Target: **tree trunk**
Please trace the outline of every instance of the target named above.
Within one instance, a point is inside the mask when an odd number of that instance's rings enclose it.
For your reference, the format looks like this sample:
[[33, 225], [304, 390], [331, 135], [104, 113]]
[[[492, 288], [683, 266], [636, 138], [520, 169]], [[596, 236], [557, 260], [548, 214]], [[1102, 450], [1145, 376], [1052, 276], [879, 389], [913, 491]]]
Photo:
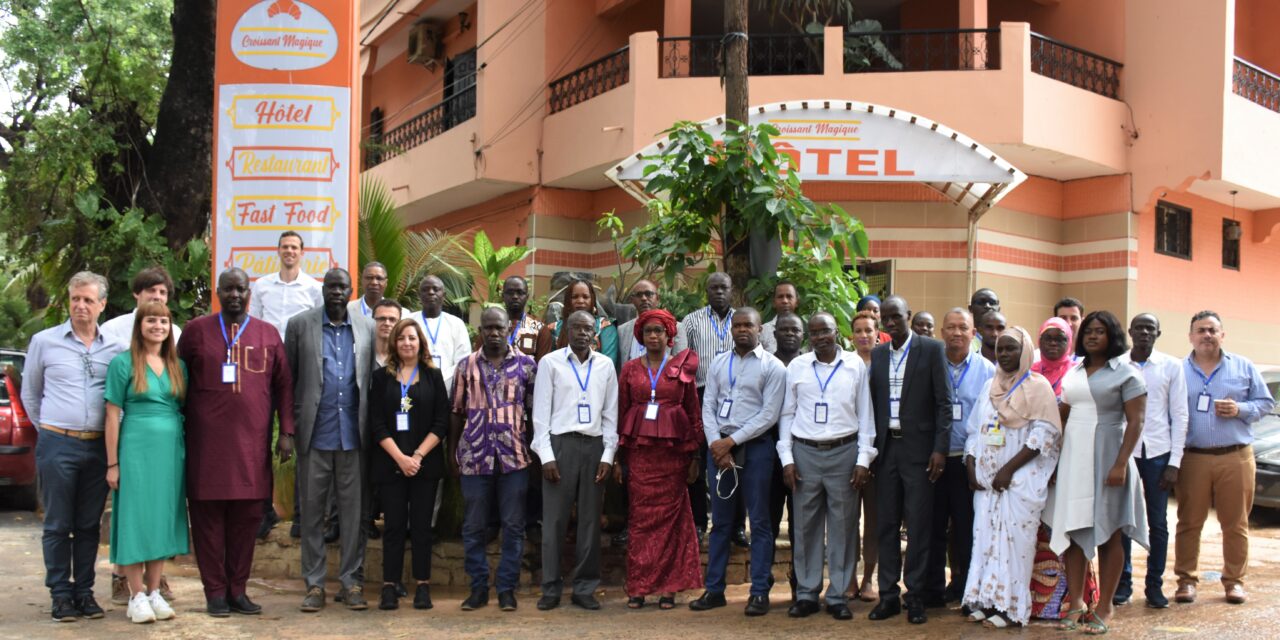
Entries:
[[[748, 78], [748, 40], [746, 36], [748, 28], [748, 0], [725, 0], [723, 75], [725, 92], [727, 128], [736, 128], [735, 122], [747, 123], [749, 101]], [[733, 280], [735, 295], [735, 304], [740, 304], [746, 299], [742, 296], [750, 276], [750, 247], [745, 238], [722, 233], [724, 257], [723, 268]], [[728, 217], [739, 214], [727, 206], [723, 209], [721, 225], [723, 230], [726, 226], [725, 222]]]
[[159, 107], [154, 145], [147, 161], [147, 184], [141, 185], [140, 202], [146, 209], [160, 214], [166, 221], [165, 235], [171, 247], [177, 248], [207, 232], [210, 220], [212, 181], [211, 171], [213, 108], [213, 89], [216, 19], [216, 0], [176, 0], [171, 20], [174, 46], [168, 82]]

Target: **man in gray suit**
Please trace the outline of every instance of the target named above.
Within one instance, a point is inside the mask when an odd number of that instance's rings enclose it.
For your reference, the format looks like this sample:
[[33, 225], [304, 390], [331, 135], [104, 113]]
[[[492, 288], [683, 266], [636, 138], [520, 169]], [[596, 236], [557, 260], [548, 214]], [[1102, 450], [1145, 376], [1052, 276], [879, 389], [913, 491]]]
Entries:
[[325, 274], [322, 287], [323, 307], [306, 311], [292, 318], [287, 326], [286, 352], [293, 375], [295, 428], [297, 432], [298, 474], [302, 506], [302, 571], [307, 591], [300, 609], [305, 612], [318, 612], [325, 604], [324, 582], [326, 573], [323, 516], [332, 486], [336, 486], [341, 530], [353, 533], [341, 537], [339, 577], [341, 588], [337, 599], [351, 609], [367, 609], [361, 573], [366, 541], [360, 525], [364, 507], [364, 454], [362, 444], [366, 442], [366, 397], [372, 369], [374, 326], [370, 318], [348, 312], [347, 303], [353, 291], [350, 276], [344, 269], [332, 269]]
[[629, 299], [636, 311], [636, 317], [618, 326], [618, 341], [619, 363], [623, 363], [645, 354], [645, 348], [634, 336], [634, 327], [639, 315], [649, 310], [657, 308], [658, 302], [658, 289], [652, 281], [645, 279], [641, 279], [634, 284], [629, 295]]

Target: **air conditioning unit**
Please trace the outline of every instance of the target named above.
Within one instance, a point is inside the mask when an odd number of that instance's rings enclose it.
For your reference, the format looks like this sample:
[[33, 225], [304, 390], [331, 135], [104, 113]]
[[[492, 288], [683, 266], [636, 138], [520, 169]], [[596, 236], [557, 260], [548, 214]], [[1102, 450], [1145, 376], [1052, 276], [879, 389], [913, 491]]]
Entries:
[[431, 69], [442, 63], [443, 50], [442, 29], [440, 24], [428, 21], [419, 21], [412, 26], [408, 36], [407, 59], [409, 63], [422, 65]]

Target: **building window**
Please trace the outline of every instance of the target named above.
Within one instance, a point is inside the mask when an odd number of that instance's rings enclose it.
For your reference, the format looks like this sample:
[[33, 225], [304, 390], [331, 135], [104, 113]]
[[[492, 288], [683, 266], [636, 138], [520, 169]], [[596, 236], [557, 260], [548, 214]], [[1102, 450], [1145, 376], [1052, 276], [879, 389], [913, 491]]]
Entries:
[[1238, 220], [1223, 219], [1223, 234], [1222, 264], [1224, 268], [1239, 270], [1240, 266], [1240, 239], [1242, 235], [1242, 229]]
[[1156, 241], [1155, 252], [1187, 259], [1191, 259], [1191, 209], [1161, 201], [1156, 204]]

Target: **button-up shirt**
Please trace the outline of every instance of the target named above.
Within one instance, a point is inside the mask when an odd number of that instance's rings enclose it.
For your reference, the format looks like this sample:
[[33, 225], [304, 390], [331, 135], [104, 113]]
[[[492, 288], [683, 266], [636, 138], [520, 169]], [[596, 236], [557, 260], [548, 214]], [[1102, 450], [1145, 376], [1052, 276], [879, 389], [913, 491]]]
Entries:
[[255, 318], [262, 319], [276, 328], [283, 341], [287, 324], [290, 318], [304, 311], [323, 305], [321, 283], [306, 273], [301, 271], [292, 282], [283, 282], [277, 272], [258, 278], [251, 287], [249, 315]]
[[[889, 358], [889, 368], [890, 402], [900, 401], [906, 369], [906, 362], [914, 336], [914, 332], [908, 331], [906, 339], [900, 349], [895, 349], [891, 341], [889, 345], [890, 349]], [[900, 419], [891, 416], [889, 423], [889, 429], [901, 429]]]
[[118, 343], [107, 341], [100, 329], [88, 348], [75, 334], [69, 321], [38, 333], [30, 341], [23, 369], [22, 402], [32, 422], [76, 431], [102, 431], [104, 427], [105, 407], [105, 384], [108, 366], [113, 358], [123, 350]]
[[457, 447], [457, 463], [461, 474], [470, 476], [514, 473], [529, 466], [530, 458], [525, 442], [527, 408], [533, 398], [537, 368], [533, 358], [517, 349], [509, 349], [496, 370], [480, 349], [459, 363], [455, 376], [455, 387], [452, 393], [452, 413], [466, 418]]
[[[709, 368], [703, 400], [703, 419], [704, 431], [708, 444], [728, 435], [738, 446], [763, 434], [777, 422], [785, 395], [786, 369], [780, 360], [758, 345], [744, 357], [733, 351], [716, 356]], [[728, 417], [720, 417], [725, 400], [732, 400]]]
[[1146, 409], [1140, 443], [1134, 450], [1133, 455], [1139, 458], [1152, 458], [1166, 454], [1170, 455], [1168, 465], [1180, 467], [1188, 430], [1188, 406], [1183, 398], [1188, 398], [1186, 376], [1181, 362], [1172, 356], [1153, 350], [1145, 362], [1140, 363], [1132, 360], [1130, 352], [1120, 356], [1121, 362], [1133, 366], [1141, 371], [1147, 388]]
[[354, 336], [349, 316], [341, 323], [337, 324], [327, 321], [322, 324], [322, 349], [323, 387], [317, 412], [311, 447], [322, 451], [351, 451], [359, 448], [358, 415], [358, 391], [355, 373]]
[[373, 306], [369, 306], [363, 295], [349, 302], [347, 306], [348, 313], [353, 314], [359, 314], [372, 319]]
[[[815, 441], [830, 441], [857, 434], [857, 465], [868, 468], [877, 455], [875, 447], [875, 432], [869, 385], [869, 370], [857, 353], [838, 349], [835, 359], [830, 363], [822, 363], [813, 352], [798, 356], [787, 366], [785, 399], [780, 419], [777, 450], [782, 467], [793, 463], [793, 436]], [[826, 423], [818, 423], [819, 411], [825, 412]], [[818, 404], [826, 404], [821, 411]]]
[[[123, 350], [128, 350], [131, 344], [133, 328], [136, 320], [137, 308], [133, 312], [116, 317], [100, 325], [99, 330], [107, 341], [119, 344]], [[171, 324], [171, 331], [173, 335], [173, 342], [176, 347], [181, 335], [181, 328], [176, 324]]]
[[[1235, 445], [1247, 445], [1252, 443], [1254, 438], [1252, 425], [1273, 409], [1274, 401], [1261, 376], [1251, 361], [1244, 357], [1223, 350], [1218, 364], [1210, 375], [1206, 376], [1193, 360], [1194, 353], [1187, 356], [1183, 362], [1186, 383], [1189, 420], [1186, 447], [1197, 448], [1214, 448]], [[1230, 398], [1238, 404], [1239, 413], [1236, 417], [1224, 418], [1216, 416], [1213, 401]], [[1207, 393], [1211, 399], [1207, 412], [1197, 411], [1197, 405], [1200, 393]]]
[[407, 316], [419, 324], [427, 338], [428, 348], [443, 376], [446, 390], [452, 390], [455, 371], [459, 362], [470, 355], [470, 338], [466, 326], [460, 318], [451, 314], [441, 311], [439, 315], [433, 318], [426, 318], [423, 311], [417, 311]]
[[686, 316], [681, 320], [672, 352], [673, 355], [687, 348], [693, 349], [700, 359], [696, 377], [696, 387], [703, 388], [706, 383], [708, 370], [715, 357], [733, 349], [731, 330], [733, 310], [729, 310], [723, 318], [717, 317], [711, 307], [707, 306]]
[[970, 415], [981, 398], [985, 383], [993, 377], [995, 372], [995, 365], [984, 358], [981, 354], [970, 351], [962, 362], [957, 365], [947, 360], [948, 374], [951, 387], [952, 403], [960, 402], [962, 411], [959, 420], [952, 413], [952, 436], [950, 440], [950, 453], [964, 453], [967, 436], [967, 427]]
[[[601, 462], [612, 464], [618, 444], [617, 425], [618, 399], [618, 383], [612, 360], [593, 349], [586, 360], [579, 360], [570, 347], [548, 353], [538, 364], [534, 391], [533, 419], [535, 431], [532, 447], [544, 464], [555, 461], [550, 436], [571, 433], [603, 438], [603, 451]], [[584, 424], [579, 422], [579, 404], [590, 406], [590, 421]]]

